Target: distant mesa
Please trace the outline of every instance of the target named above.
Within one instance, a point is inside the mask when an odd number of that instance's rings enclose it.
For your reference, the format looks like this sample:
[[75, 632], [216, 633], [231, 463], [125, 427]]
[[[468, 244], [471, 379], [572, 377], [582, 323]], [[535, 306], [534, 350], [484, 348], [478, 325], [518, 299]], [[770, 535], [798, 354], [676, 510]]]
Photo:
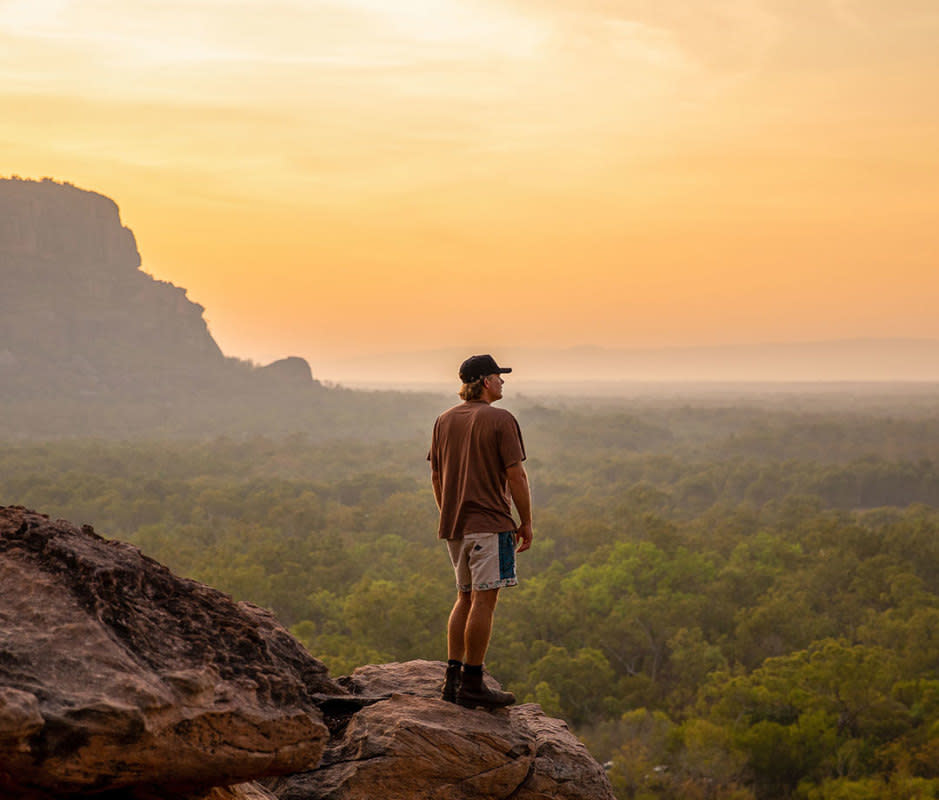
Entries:
[[0, 362], [1, 392], [7, 396], [29, 396], [37, 392], [62, 392], [85, 396], [156, 397], [187, 391], [231, 393], [273, 380], [277, 385], [316, 386], [308, 363], [292, 356], [260, 369], [224, 355], [207, 328], [203, 307], [187, 298], [185, 289], [143, 273], [134, 233], [122, 225], [117, 204], [103, 195], [50, 180], [0, 179]]
[[259, 373], [270, 380], [285, 384], [302, 386], [310, 383], [313, 379], [311, 368], [305, 359], [295, 356], [291, 356], [276, 361], [266, 366], [259, 368]]
[[58, 183], [48, 178], [38, 181], [15, 179], [0, 179], [0, 252], [8, 256], [17, 255], [59, 264], [60, 271], [68, 273], [96, 271], [100, 274], [120, 274], [137, 269], [142, 264], [133, 233], [120, 223], [118, 207], [114, 201], [98, 193], [82, 190], [68, 183]]

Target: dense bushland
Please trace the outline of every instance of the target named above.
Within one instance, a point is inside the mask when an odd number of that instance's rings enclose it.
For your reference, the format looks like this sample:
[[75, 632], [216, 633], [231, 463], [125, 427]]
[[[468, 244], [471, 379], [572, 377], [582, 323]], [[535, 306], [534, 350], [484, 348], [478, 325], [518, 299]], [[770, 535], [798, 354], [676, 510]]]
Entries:
[[[492, 672], [516, 693], [567, 719], [601, 760], [608, 760], [621, 798], [922, 798], [939, 796], [939, 419], [922, 401], [913, 412], [898, 396], [879, 406], [827, 408], [804, 397], [797, 403], [678, 404], [520, 405], [516, 410], [525, 434], [536, 507], [535, 544], [520, 560], [521, 585], [502, 595], [489, 662]], [[22, 504], [132, 542], [176, 570], [272, 609], [338, 675], [366, 662], [444, 657], [444, 626], [454, 590], [444, 548], [435, 539], [436, 515], [425, 462], [427, 436], [389, 441], [331, 440], [295, 437], [119, 442], [87, 440], [10, 444], [0, 452], [0, 502]]]

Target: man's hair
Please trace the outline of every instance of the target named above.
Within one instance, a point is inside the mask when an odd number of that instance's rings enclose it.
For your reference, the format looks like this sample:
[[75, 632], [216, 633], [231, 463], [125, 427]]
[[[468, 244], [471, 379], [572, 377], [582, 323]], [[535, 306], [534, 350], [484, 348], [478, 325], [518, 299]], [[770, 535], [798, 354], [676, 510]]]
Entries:
[[466, 401], [475, 401], [481, 398], [484, 387], [485, 379], [490, 376], [486, 375], [479, 378], [471, 382], [463, 384], [459, 393], [460, 398]]

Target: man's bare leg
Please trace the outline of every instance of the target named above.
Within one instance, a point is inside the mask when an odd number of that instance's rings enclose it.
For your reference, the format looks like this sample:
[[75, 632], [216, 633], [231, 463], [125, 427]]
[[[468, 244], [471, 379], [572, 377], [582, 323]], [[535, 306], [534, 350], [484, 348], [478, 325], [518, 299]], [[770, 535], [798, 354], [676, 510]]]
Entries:
[[464, 650], [464, 663], [472, 665], [483, 665], [490, 640], [494, 616], [494, 612], [498, 599], [499, 588], [490, 590], [472, 591], [471, 596], [471, 605], [465, 625]]
[[448, 702], [456, 703], [461, 677], [465, 644], [465, 631], [472, 604], [472, 595], [470, 591], [462, 592], [458, 594], [448, 621], [447, 634], [448, 665], [446, 671], [444, 682], [441, 688], [441, 698]]
[[449, 618], [447, 633], [448, 659], [463, 662], [465, 646], [467, 622], [472, 604], [472, 593], [459, 591]]
[[513, 693], [490, 689], [483, 683], [483, 665], [490, 639], [495, 609], [498, 598], [498, 589], [473, 591], [470, 609], [465, 628], [464, 662], [460, 686], [456, 702], [470, 708], [480, 706], [491, 709], [507, 706], [515, 702]]

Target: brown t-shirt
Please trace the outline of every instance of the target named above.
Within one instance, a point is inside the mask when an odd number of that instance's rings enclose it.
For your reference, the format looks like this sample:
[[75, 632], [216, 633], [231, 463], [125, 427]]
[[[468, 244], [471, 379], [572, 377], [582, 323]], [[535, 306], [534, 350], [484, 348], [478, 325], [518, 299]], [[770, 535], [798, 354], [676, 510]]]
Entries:
[[442, 539], [459, 539], [468, 533], [499, 532], [517, 529], [511, 514], [511, 496], [505, 469], [526, 459], [519, 425], [512, 414], [482, 401], [472, 401], [453, 407], [439, 416], [435, 423], [431, 447], [428, 457], [433, 471], [439, 474], [441, 485], [441, 507], [438, 537]]

